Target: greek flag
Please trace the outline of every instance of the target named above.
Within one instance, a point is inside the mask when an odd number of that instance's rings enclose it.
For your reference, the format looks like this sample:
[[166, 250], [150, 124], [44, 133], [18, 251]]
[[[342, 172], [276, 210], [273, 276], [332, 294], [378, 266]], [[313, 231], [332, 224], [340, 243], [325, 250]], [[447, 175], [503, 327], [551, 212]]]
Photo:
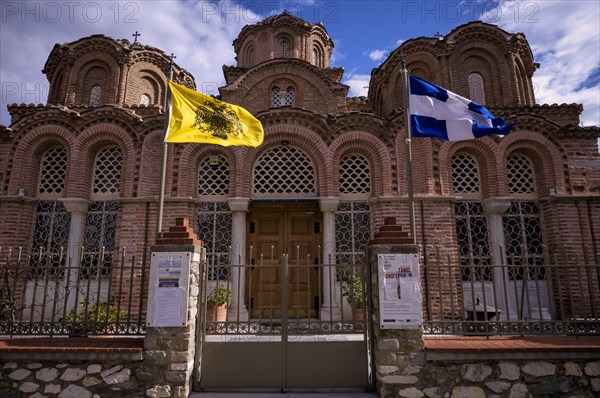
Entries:
[[452, 141], [468, 140], [492, 134], [503, 135], [508, 134], [513, 126], [512, 124], [505, 124], [504, 118], [496, 118], [484, 107], [445, 89], [409, 74], [410, 84], [409, 108], [410, 112], [411, 132], [412, 137], [432, 137]]

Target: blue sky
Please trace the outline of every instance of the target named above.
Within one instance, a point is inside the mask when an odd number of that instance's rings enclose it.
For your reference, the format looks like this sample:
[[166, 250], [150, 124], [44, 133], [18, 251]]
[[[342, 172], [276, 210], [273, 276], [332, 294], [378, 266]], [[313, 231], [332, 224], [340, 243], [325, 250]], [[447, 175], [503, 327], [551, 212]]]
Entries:
[[11, 121], [5, 107], [9, 103], [47, 103], [48, 83], [41, 71], [54, 44], [74, 41], [82, 37], [99, 33], [116, 38], [131, 38], [135, 30], [141, 33], [140, 42], [177, 55], [176, 62], [195, 76], [198, 90], [210, 94], [216, 94], [216, 87], [223, 85], [222, 65], [235, 65], [232, 42], [244, 25], [254, 23], [285, 10], [310, 22], [322, 21], [336, 44], [331, 65], [345, 68], [344, 83], [350, 85], [350, 96], [366, 95], [371, 69], [377, 67], [402, 41], [421, 36], [446, 35], [457, 26], [475, 20], [496, 24], [510, 32], [523, 32], [529, 41], [536, 61], [542, 64], [533, 77], [537, 103], [583, 103], [582, 121], [584, 125], [600, 125], [600, 3], [596, 0], [491, 1], [475, 0], [467, 1], [329, 0], [305, 0], [283, 1], [274, 0], [238, 1], [153, 0], [139, 1], [118, 0], [100, 1], [13, 1], [0, 1], [0, 124], [9, 125]]

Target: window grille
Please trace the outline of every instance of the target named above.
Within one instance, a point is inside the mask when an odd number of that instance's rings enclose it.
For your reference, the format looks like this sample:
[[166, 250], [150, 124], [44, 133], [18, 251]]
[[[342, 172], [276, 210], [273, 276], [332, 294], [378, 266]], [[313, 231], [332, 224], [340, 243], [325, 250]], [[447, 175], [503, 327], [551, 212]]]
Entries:
[[65, 149], [61, 147], [54, 147], [45, 152], [42, 158], [40, 170], [40, 179], [38, 189], [38, 194], [61, 194], [64, 190], [67, 161], [67, 153]]
[[454, 207], [455, 211], [455, 216], [457, 240], [459, 251], [460, 261], [462, 268], [462, 281], [491, 281], [493, 276], [490, 257], [487, 220], [484, 214], [482, 204], [478, 202], [466, 201], [455, 203]]
[[150, 105], [150, 97], [146, 94], [142, 94], [140, 101], [140, 104], [143, 105], [147, 106]]
[[254, 48], [248, 50], [247, 62], [249, 68], [250, 67], [254, 66]]
[[101, 97], [102, 87], [98, 85], [95, 85], [91, 88], [89, 105], [92, 106], [97, 106], [101, 105]]
[[467, 194], [478, 193], [480, 190], [480, 183], [478, 165], [475, 159], [471, 155], [464, 153], [457, 153], [452, 158], [452, 178], [453, 190], [455, 194]]
[[122, 164], [122, 156], [121, 149], [116, 146], [107, 146], [100, 150], [96, 157], [94, 165], [94, 175], [92, 192], [96, 194], [114, 194], [119, 192], [120, 188], [120, 184]]
[[533, 201], [515, 201], [507, 211], [503, 214], [503, 223], [508, 264], [514, 267], [509, 269], [509, 279], [512, 280], [546, 280], [546, 270], [544, 266], [542, 227], [540, 217], [540, 211], [537, 202]]
[[279, 42], [280, 52], [280, 57], [282, 58], [286, 58], [288, 55], [289, 44], [286, 40], [282, 40]]
[[318, 61], [318, 52], [316, 48], [314, 48], [312, 52], [312, 64], [315, 66], [319, 66], [317, 65]]
[[79, 274], [80, 279], [95, 279], [103, 277], [110, 277], [115, 247], [115, 242], [117, 222], [118, 204], [114, 201], [95, 201], [90, 204], [86, 218], [84, 230], [83, 245], [83, 252]]
[[227, 159], [218, 155], [214, 155], [203, 159], [200, 163], [198, 174], [198, 195], [227, 195], [229, 192], [229, 165]]
[[298, 149], [287, 146], [280, 146], [271, 149], [261, 155], [254, 168], [253, 179], [253, 192], [256, 194], [272, 194], [276, 195], [293, 194], [304, 195], [315, 194], [315, 171], [312, 163], [306, 154]]
[[[207, 263], [209, 266], [209, 280], [222, 280], [227, 279], [228, 273], [226, 265], [229, 264], [230, 257], [232, 222], [232, 214], [227, 203], [221, 202], [203, 202], [197, 208], [196, 231], [199, 238], [203, 241], [206, 248], [207, 258]], [[218, 266], [223, 264], [223, 268]]]
[[44, 278], [61, 279], [65, 277], [65, 268], [69, 236], [70, 222], [70, 215], [61, 201], [39, 201], [36, 208], [35, 223], [31, 246], [31, 252], [29, 272], [29, 277], [32, 279]]
[[278, 87], [274, 87], [272, 90], [272, 107], [279, 107], [283, 105], [283, 102], [281, 97], [280, 90]]
[[284, 105], [287, 106], [292, 106], [294, 105], [295, 97], [295, 90], [291, 87], [287, 89], [285, 94]]
[[368, 202], [343, 202], [339, 204], [335, 216], [336, 259], [336, 264], [352, 264], [364, 262], [366, 247], [370, 239], [370, 212]]
[[340, 160], [339, 171], [339, 177], [340, 193], [344, 194], [367, 193], [371, 193], [371, 176], [369, 162], [365, 157], [357, 154], [350, 154], [345, 156]]
[[507, 163], [507, 172], [509, 192], [515, 194], [529, 194], [535, 192], [535, 185], [533, 169], [528, 158], [519, 154], [512, 154], [508, 156]]
[[482, 105], [485, 105], [485, 94], [483, 77], [478, 73], [472, 73], [468, 75], [468, 80], [470, 100]]

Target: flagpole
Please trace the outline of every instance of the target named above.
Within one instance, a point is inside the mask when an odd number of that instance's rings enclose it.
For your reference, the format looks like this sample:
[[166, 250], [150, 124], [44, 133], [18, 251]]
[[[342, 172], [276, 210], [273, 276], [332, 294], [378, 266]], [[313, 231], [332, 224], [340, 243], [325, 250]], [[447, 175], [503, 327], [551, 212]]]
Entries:
[[[164, 196], [166, 181], [166, 172], [168, 157], [168, 145], [166, 141], [166, 136], [169, 124], [169, 120], [171, 111], [171, 100], [170, 91], [167, 83], [167, 91], [165, 111], [164, 130], [163, 150], [160, 185], [158, 209], [157, 214], [157, 223], [156, 238], [159, 239], [162, 237], [162, 222], [163, 218]], [[168, 80], [173, 80], [173, 59], [176, 58], [172, 53], [170, 56], [170, 63], [169, 67]]]
[[404, 114], [406, 137], [406, 164], [407, 186], [410, 232], [413, 244], [416, 244], [416, 231], [415, 222], [414, 201], [413, 186], [412, 163], [411, 138], [411, 124], [409, 104], [409, 77], [404, 58], [401, 54], [402, 58], [402, 90], [404, 102]]

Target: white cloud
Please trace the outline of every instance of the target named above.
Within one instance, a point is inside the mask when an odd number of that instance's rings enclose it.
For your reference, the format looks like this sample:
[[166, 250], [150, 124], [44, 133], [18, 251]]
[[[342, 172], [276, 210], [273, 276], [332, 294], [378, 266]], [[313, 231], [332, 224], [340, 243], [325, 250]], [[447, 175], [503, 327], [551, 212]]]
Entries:
[[597, 27], [600, 16], [600, 3], [595, 1], [553, 1], [520, 3], [512, 1], [502, 0], [495, 9], [483, 16], [483, 20], [500, 25], [504, 29], [510, 32], [524, 32], [531, 46], [535, 60], [542, 65], [533, 76], [536, 99], [538, 103], [582, 103], [585, 109], [580, 118], [584, 125], [600, 125], [600, 85], [597, 79], [591, 87], [585, 87], [592, 74], [597, 73], [600, 66], [600, 32]]
[[362, 74], [348, 73], [342, 82], [350, 87], [348, 95], [349, 97], [362, 96], [366, 96], [368, 92], [368, 88], [370, 80], [370, 75]]
[[374, 61], [380, 61], [385, 57], [386, 57], [388, 53], [387, 50], [374, 50], [368, 53], [369, 58]]

